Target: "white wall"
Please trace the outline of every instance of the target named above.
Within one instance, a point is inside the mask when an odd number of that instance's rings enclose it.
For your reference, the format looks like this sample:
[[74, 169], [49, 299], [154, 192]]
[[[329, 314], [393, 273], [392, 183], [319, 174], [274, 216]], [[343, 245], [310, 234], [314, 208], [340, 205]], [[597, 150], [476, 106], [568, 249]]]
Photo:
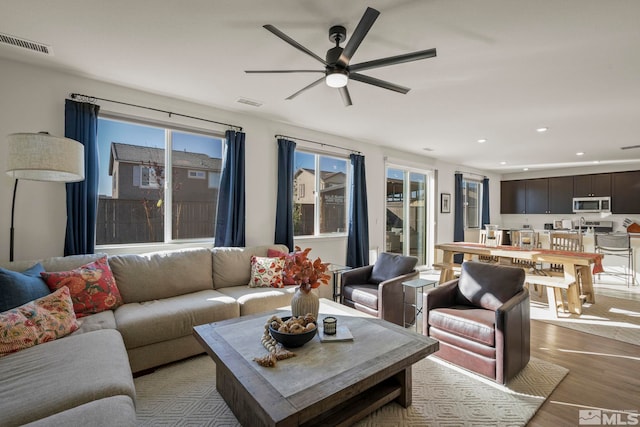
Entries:
[[[436, 206], [437, 241], [453, 240], [453, 214], [439, 214], [439, 194], [444, 191], [453, 195], [453, 173], [461, 167], [409, 153], [347, 139], [278, 122], [256, 118], [244, 113], [223, 110], [58, 72], [0, 59], [0, 157], [3, 169], [7, 150], [6, 135], [11, 133], [47, 131], [55, 135], [64, 136], [64, 104], [66, 96], [75, 92], [167, 110], [242, 126], [246, 134], [246, 161], [247, 245], [272, 243], [274, 235], [277, 163], [277, 150], [274, 134], [285, 134], [361, 151], [366, 158], [370, 240], [371, 249], [384, 249], [385, 158], [390, 158], [407, 164], [437, 171], [439, 185], [436, 189]], [[62, 255], [66, 222], [65, 185], [60, 183], [26, 181], [19, 182], [16, 204], [15, 235], [15, 260], [43, 258]], [[0, 260], [8, 260], [11, 199], [14, 181], [5, 174], [0, 174]], [[346, 256], [346, 237], [299, 239], [295, 244], [313, 248], [312, 255], [321, 257], [326, 261], [344, 264]], [[204, 127], [202, 122], [111, 103], [99, 102], [101, 110], [198, 127]], [[497, 220], [499, 213], [499, 175], [491, 177], [492, 214]], [[151, 250], [147, 246], [136, 251]]]

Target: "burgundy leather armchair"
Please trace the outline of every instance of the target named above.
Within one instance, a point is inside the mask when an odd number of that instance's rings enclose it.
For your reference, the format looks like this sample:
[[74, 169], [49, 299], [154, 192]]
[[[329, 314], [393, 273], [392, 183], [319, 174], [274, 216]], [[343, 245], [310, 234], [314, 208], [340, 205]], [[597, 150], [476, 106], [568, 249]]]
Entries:
[[525, 272], [520, 268], [504, 266], [469, 261], [463, 263], [460, 277], [449, 282], [442, 284], [424, 296], [423, 332], [440, 342], [439, 351], [434, 355], [454, 364], [492, 379], [501, 384], [505, 384], [526, 366], [530, 357], [530, 306], [528, 290], [524, 286]]
[[415, 292], [411, 289], [406, 290], [406, 305], [403, 304], [403, 282], [419, 278], [419, 273], [415, 268], [418, 258], [383, 252], [379, 256], [375, 264], [346, 271], [342, 273], [342, 303], [363, 312], [402, 326], [403, 322], [403, 309], [406, 322], [410, 324], [414, 321], [415, 313], [415, 308], [409, 304], [415, 304]]

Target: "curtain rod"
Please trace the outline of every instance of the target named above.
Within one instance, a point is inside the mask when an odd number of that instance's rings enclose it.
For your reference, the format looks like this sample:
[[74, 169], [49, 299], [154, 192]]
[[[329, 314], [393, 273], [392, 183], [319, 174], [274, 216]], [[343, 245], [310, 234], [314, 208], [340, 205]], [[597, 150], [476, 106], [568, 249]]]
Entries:
[[311, 143], [323, 146], [326, 146], [343, 150], [353, 153], [361, 155], [362, 153], [359, 151], [346, 148], [333, 145], [305, 139], [285, 135], [277, 134], [276, 133], [275, 138], [285, 138], [293, 140], [297, 140]]
[[93, 103], [98, 100], [124, 105], [135, 107], [168, 114], [170, 118], [173, 115], [193, 119], [216, 124], [220, 125], [227, 126], [235, 130], [242, 131], [243, 128], [240, 126], [230, 124], [202, 118], [169, 111], [123, 102], [92, 96], [76, 93], [71, 93], [70, 96], [73, 99], [77, 99]]
[[464, 171], [460, 171], [458, 170], [454, 172], [457, 173], [472, 175], [478, 176], [483, 178], [487, 178], [487, 176], [475, 173]]

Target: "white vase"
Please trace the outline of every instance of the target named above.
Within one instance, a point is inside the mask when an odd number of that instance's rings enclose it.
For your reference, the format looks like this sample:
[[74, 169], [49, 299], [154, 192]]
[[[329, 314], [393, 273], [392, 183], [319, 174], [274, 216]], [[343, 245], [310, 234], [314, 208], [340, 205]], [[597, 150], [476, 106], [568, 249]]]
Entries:
[[291, 301], [291, 306], [292, 316], [303, 316], [310, 313], [318, 320], [319, 308], [319, 297], [312, 291], [307, 292], [301, 291], [299, 287], [297, 287]]

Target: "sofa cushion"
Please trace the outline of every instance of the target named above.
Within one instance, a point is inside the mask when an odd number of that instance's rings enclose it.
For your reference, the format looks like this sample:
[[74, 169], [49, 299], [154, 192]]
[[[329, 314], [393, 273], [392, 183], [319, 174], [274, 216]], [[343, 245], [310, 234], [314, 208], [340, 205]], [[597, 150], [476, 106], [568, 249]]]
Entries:
[[[109, 261], [121, 294], [125, 303], [135, 303], [172, 297], [213, 288], [211, 253], [209, 249], [185, 249], [187, 250], [156, 252], [138, 255], [118, 255], [110, 257]], [[246, 267], [248, 275], [249, 263]]]
[[[281, 251], [274, 249], [268, 249], [267, 253], [267, 257], [284, 257], [286, 262], [290, 261], [294, 257], [296, 252], [289, 253]], [[283, 271], [283, 285], [294, 285], [295, 281], [288, 272], [285, 268]]]
[[406, 274], [411, 273], [414, 269], [417, 263], [417, 258], [384, 252], [380, 254], [373, 267], [369, 283], [376, 284]]
[[87, 403], [47, 417], [25, 425], [22, 427], [57, 427], [86, 426], [106, 426], [133, 427], [137, 426], [135, 406], [133, 401], [129, 396], [119, 395], [101, 399]]
[[0, 267], [15, 271], [22, 271], [31, 267], [36, 263], [41, 263], [45, 271], [64, 271], [74, 269], [86, 264], [97, 260], [107, 255], [104, 253], [98, 253], [94, 254], [53, 257], [38, 260], [5, 262], [0, 262]]
[[251, 273], [249, 287], [269, 287], [280, 288], [284, 286], [283, 281], [283, 277], [284, 259], [276, 258], [251, 256]]
[[495, 346], [495, 312], [489, 310], [459, 306], [455, 306], [450, 308], [445, 308], [433, 309], [429, 311], [429, 325], [458, 336], [493, 347]]
[[74, 335], [105, 329], [116, 329], [116, 325], [114, 311], [110, 310], [109, 310], [83, 317], [78, 320], [79, 328], [71, 334]]
[[462, 296], [463, 296], [474, 305], [489, 310], [495, 311], [515, 295], [523, 289], [525, 274], [522, 268], [490, 264], [478, 262], [466, 262], [462, 264], [461, 272], [458, 284], [458, 288]]
[[343, 288], [343, 297], [353, 302], [370, 308], [374, 310], [378, 310], [378, 285], [350, 285]]
[[116, 308], [122, 304], [122, 299], [107, 260], [107, 256], [69, 271], [51, 272], [44, 272], [40, 273], [52, 291], [67, 285], [70, 292], [75, 313], [78, 318]]
[[38, 420], [93, 401], [113, 396], [124, 395], [135, 401], [135, 389], [127, 355], [120, 334], [114, 330], [103, 330], [69, 337], [29, 348], [0, 359], [0, 412], [3, 426], [19, 425]]
[[269, 249], [275, 249], [286, 253], [289, 249], [284, 245], [267, 245], [265, 246], [256, 246], [243, 248], [237, 247], [221, 247], [212, 249], [213, 269], [213, 284], [215, 289], [233, 286], [247, 286], [250, 280], [250, 262], [252, 256], [266, 257]]
[[25, 271], [19, 272], [0, 268], [0, 312], [6, 311], [49, 294], [50, 290], [40, 275], [44, 270], [43, 266], [39, 262]]
[[78, 328], [68, 287], [64, 287], [51, 294], [5, 312], [0, 313], [0, 357], [21, 350], [66, 336]]
[[237, 302], [231, 298], [219, 292], [212, 290], [205, 290], [168, 298], [137, 303], [124, 304], [115, 311], [116, 324], [123, 337], [127, 350], [155, 343], [192, 335], [193, 326], [232, 318], [240, 316]]
[[[216, 290], [236, 300], [240, 306], [240, 315], [242, 316], [259, 313], [272, 310], [283, 307], [290, 306], [292, 297], [297, 286], [286, 286], [282, 288], [250, 288], [247, 286], [233, 286]], [[316, 290], [311, 291], [316, 293]]]

